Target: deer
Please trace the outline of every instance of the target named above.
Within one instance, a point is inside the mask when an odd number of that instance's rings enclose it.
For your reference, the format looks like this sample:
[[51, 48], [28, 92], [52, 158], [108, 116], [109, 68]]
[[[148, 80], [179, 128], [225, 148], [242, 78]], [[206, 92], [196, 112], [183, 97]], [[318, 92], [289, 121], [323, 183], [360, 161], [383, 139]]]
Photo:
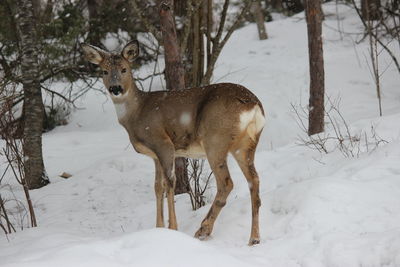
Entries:
[[81, 48], [86, 59], [90, 62], [99, 66], [102, 71], [102, 77], [104, 85], [107, 90], [115, 107], [119, 123], [127, 132], [131, 143], [136, 152], [146, 155], [154, 160], [155, 168], [155, 180], [154, 187], [156, 198], [156, 227], [164, 227], [164, 218], [163, 211], [165, 194], [167, 199], [169, 229], [177, 230], [177, 223], [174, 202], [174, 193], [176, 181], [174, 161], [176, 157], [199, 158], [206, 158], [216, 179], [217, 190], [215, 198], [207, 214], [194, 236], [201, 240], [206, 239], [211, 235], [215, 221], [221, 210], [225, 206], [227, 198], [233, 188], [233, 184], [227, 163], [228, 153], [233, 156], [247, 180], [250, 191], [252, 212], [251, 233], [248, 245], [260, 244], [259, 223], [259, 209], [261, 202], [259, 195], [259, 177], [254, 164], [256, 147], [265, 124], [265, 116], [263, 107], [259, 99], [249, 90], [241, 85], [229, 83], [220, 83], [180, 90], [146, 92], [138, 89], [132, 74], [131, 63], [139, 56], [139, 43], [136, 39], [126, 44], [121, 53], [111, 53], [93, 45], [82, 43]]

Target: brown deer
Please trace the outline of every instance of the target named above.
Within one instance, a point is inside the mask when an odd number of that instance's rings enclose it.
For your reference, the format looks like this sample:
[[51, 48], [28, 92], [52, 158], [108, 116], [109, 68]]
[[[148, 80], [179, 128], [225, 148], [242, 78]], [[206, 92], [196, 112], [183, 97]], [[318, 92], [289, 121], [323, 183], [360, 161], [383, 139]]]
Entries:
[[89, 62], [99, 65], [103, 73], [103, 83], [108, 90], [115, 107], [119, 122], [127, 131], [131, 142], [135, 150], [152, 158], [155, 163], [155, 188], [157, 207], [156, 227], [164, 227], [163, 207], [164, 191], [167, 196], [169, 216], [169, 229], [177, 229], [177, 224], [174, 205], [174, 190], [175, 184], [174, 161], [175, 157], [207, 158], [210, 166], [216, 178], [217, 190], [215, 199], [209, 211], [195, 235], [198, 239], [204, 239], [211, 234], [215, 221], [233, 187], [227, 163], [227, 157], [230, 152], [238, 163], [249, 184], [252, 207], [252, 224], [249, 245], [258, 244], [260, 240], [259, 235], [259, 208], [261, 204], [259, 196], [259, 179], [254, 164], [254, 155], [265, 120], [263, 108], [256, 96], [244, 87], [236, 84], [222, 83], [176, 91], [165, 91], [143, 92], [138, 89], [132, 76], [130, 64], [139, 54], [139, 45], [137, 41], [131, 41], [124, 48], [121, 54], [112, 54], [97, 47], [86, 44], [81, 44], [85, 57]]

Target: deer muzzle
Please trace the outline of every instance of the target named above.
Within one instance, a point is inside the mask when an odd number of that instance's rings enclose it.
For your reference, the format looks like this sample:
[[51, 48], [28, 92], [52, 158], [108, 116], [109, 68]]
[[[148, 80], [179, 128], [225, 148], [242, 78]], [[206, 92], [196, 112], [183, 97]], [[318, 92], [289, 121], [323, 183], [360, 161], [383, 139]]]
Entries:
[[109, 92], [112, 94], [116, 96], [123, 92], [123, 90], [121, 86], [119, 85], [115, 86], [110, 86], [109, 88]]

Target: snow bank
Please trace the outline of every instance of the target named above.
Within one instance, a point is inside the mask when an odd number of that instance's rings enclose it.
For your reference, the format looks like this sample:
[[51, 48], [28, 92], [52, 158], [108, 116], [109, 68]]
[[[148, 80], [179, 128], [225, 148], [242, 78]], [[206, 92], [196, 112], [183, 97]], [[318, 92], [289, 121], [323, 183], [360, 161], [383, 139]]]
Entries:
[[6, 267], [17, 266], [40, 266], [44, 267], [85, 266], [170, 266], [176, 267], [183, 266], [250, 266], [249, 264], [216, 248], [198, 240], [176, 231], [165, 229], [153, 229], [130, 234], [121, 235], [110, 239], [93, 240], [66, 233], [49, 233], [49, 231], [40, 231], [31, 230], [36, 238], [29, 243], [19, 244], [24, 251], [24, 260], [20, 261], [21, 251], [16, 251], [7, 255], [6, 260], [2, 262], [2, 266]]

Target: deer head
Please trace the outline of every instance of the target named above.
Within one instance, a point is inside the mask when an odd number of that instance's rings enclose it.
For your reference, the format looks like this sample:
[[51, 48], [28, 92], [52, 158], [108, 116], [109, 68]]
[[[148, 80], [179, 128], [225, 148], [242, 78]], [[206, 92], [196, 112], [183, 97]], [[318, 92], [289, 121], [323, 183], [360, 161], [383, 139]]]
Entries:
[[131, 71], [130, 63], [134, 61], [139, 54], [139, 46], [138, 41], [135, 40], [130, 42], [125, 46], [120, 54], [113, 54], [95, 46], [82, 43], [81, 47], [87, 60], [92, 63], [100, 66], [102, 72], [104, 85], [108, 90], [113, 100], [117, 100], [118, 98], [122, 98], [129, 93], [129, 91], [133, 89], [134, 83]]

